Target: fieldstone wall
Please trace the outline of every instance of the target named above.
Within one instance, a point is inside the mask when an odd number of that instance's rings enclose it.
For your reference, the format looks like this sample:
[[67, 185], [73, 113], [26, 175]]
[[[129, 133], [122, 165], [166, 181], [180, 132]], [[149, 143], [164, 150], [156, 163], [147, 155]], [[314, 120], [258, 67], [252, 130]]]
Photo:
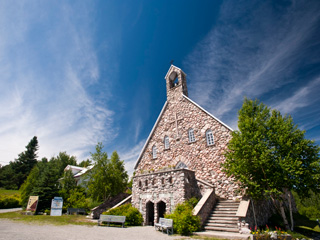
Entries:
[[275, 212], [274, 206], [270, 200], [263, 200], [259, 201], [255, 200], [253, 202], [254, 207], [252, 206], [252, 202], [250, 199], [250, 202], [246, 217], [245, 218], [241, 218], [241, 222], [243, 220], [247, 223], [249, 224], [249, 228], [254, 229], [255, 225], [254, 214], [255, 213], [256, 220], [258, 226], [265, 226], [268, 222], [269, 219]]
[[[227, 148], [227, 144], [231, 138], [231, 130], [199, 107], [180, 92], [178, 88], [172, 90], [170, 99], [167, 103], [162, 115], [139, 160], [138, 164], [135, 169], [136, 175], [140, 175], [150, 171], [158, 171], [166, 167], [175, 167], [178, 163], [182, 162], [187, 165], [188, 169], [195, 171], [196, 177], [210, 183], [215, 187], [217, 195], [222, 198], [232, 199], [237, 195], [233, 192], [238, 188], [232, 178], [228, 178], [221, 170], [221, 164], [225, 159], [223, 155]], [[214, 138], [214, 145], [208, 146], [206, 139], [206, 132], [209, 128], [212, 130]], [[188, 130], [193, 127], [195, 138], [195, 142], [189, 143]], [[170, 147], [165, 150], [164, 143], [164, 137], [169, 136]], [[157, 147], [157, 157], [153, 159], [152, 150], [153, 145]]]
[[147, 203], [150, 202], [154, 204], [154, 222], [157, 222], [159, 216], [158, 211], [158, 204], [161, 202], [165, 203], [165, 213], [171, 213], [177, 203], [180, 203], [192, 197], [200, 198], [201, 196], [200, 190], [197, 184], [194, 172], [186, 169], [177, 169], [175, 170], [163, 171], [143, 174], [133, 177], [132, 196], [132, 205], [138, 209], [142, 214], [144, 218], [145, 224], [150, 224], [148, 220], [147, 211]]

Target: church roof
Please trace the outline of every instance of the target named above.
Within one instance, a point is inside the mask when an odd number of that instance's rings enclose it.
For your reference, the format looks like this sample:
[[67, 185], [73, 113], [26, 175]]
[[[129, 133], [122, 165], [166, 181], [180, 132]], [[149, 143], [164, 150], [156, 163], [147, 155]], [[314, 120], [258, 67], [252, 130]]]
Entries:
[[[165, 110], [167, 106], [167, 101], [166, 101], [155, 123], [144, 145], [141, 152], [140, 153], [136, 163], [134, 167], [134, 169], [136, 169], [146, 148], [148, 143], [149, 143], [150, 139], [154, 132]], [[230, 130], [233, 131], [233, 129], [214, 116], [199, 105], [186, 96], [184, 94], [183, 96], [184, 98], [193, 104], [206, 113], [214, 119]], [[173, 65], [172, 64], [168, 72], [170, 71], [171, 67], [173, 67]]]
[[179, 68], [174, 65], [171, 65], [165, 77], [166, 80], [168, 76], [172, 69], [176, 69], [180, 71], [185, 75], [186, 75], [183, 71], [183, 70]]

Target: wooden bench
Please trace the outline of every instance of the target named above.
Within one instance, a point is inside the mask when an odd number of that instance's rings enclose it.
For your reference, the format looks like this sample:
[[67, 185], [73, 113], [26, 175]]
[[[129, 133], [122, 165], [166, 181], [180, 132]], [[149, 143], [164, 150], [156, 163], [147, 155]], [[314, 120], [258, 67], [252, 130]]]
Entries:
[[107, 222], [109, 227], [110, 222], [111, 223], [121, 223], [122, 225], [122, 227], [123, 229], [126, 217], [124, 216], [107, 215], [105, 215], [101, 214], [99, 219], [98, 221], [98, 225], [99, 227], [102, 222]]
[[67, 214], [69, 215], [78, 214], [76, 215], [80, 214], [84, 214], [85, 216], [86, 212], [85, 209], [81, 208], [68, 208], [67, 210]]
[[159, 221], [159, 223], [155, 223], [155, 229], [157, 230], [161, 230], [163, 233], [163, 230], [166, 230], [168, 235], [171, 234], [173, 234], [173, 221], [172, 219], [160, 218]]

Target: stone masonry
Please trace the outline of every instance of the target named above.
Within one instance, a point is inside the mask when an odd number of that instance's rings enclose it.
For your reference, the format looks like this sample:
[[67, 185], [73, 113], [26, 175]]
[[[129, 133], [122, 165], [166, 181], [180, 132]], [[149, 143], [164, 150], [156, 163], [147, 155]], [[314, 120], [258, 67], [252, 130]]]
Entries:
[[[184, 201], [192, 197], [201, 198], [200, 188], [198, 187], [194, 172], [186, 169], [177, 169], [175, 170], [169, 170], [138, 175], [133, 178], [132, 195], [132, 203], [142, 214], [144, 216], [145, 224], [149, 225], [158, 220], [159, 217], [163, 217], [163, 213], [170, 213], [174, 208], [176, 204]], [[164, 207], [163, 211], [159, 210], [159, 206], [160, 202]], [[149, 214], [153, 215], [150, 220]]]
[[[222, 198], [226, 198], [233, 199], [236, 195], [235, 190], [237, 189], [237, 185], [221, 171], [221, 164], [225, 160], [223, 153], [226, 151], [228, 142], [231, 138], [231, 129], [203, 109], [187, 97], [187, 91], [185, 75], [182, 70], [172, 65], [166, 77], [167, 85], [167, 100], [160, 115], [138, 160], [135, 169], [136, 177], [149, 171], [158, 171], [164, 168], [174, 168], [180, 163], [185, 164], [188, 169], [195, 171], [196, 178], [204, 180], [214, 186], [216, 195]], [[207, 146], [206, 135], [206, 131], [211, 128], [214, 138], [214, 145]], [[195, 141], [190, 143], [188, 136], [188, 131], [191, 127], [194, 131]], [[169, 137], [169, 148], [165, 150], [164, 141], [165, 136]], [[157, 150], [157, 156], [153, 159], [152, 149], [154, 145]], [[178, 78], [178, 83], [174, 84], [174, 78]]]

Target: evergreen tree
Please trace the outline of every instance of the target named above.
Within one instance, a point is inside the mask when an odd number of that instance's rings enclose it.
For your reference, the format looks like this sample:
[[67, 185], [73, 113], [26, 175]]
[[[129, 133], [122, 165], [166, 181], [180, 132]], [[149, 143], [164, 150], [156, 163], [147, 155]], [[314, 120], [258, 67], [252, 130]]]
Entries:
[[36, 152], [38, 151], [38, 141], [36, 136], [34, 136], [30, 141], [26, 147], [26, 151], [23, 152], [18, 155], [18, 157], [14, 162], [10, 163], [11, 166], [14, 173], [11, 178], [13, 180], [11, 180], [16, 186], [16, 188], [20, 188], [20, 187], [24, 181], [25, 181], [33, 167], [36, 165], [37, 161], [37, 156]]
[[43, 211], [46, 209], [50, 209], [51, 205], [51, 202], [54, 197], [58, 196], [59, 188], [59, 182], [58, 184], [59, 176], [59, 167], [57, 167], [56, 163], [53, 158], [48, 162], [42, 162], [38, 165], [40, 170], [40, 175], [30, 195], [39, 196], [39, 200], [38, 204], [37, 211]]
[[284, 209], [284, 201], [288, 200], [290, 204], [290, 190], [295, 190], [299, 195], [307, 195], [309, 190], [320, 191], [320, 174], [319, 147], [312, 141], [305, 139], [304, 134], [305, 132], [298, 129], [290, 116], [283, 117], [278, 110], [272, 110], [257, 100], [254, 101], [245, 99], [242, 107], [239, 112], [238, 131], [234, 131], [228, 146], [229, 151], [226, 154], [226, 160], [223, 166], [228, 176], [232, 176], [239, 181], [240, 187], [245, 190], [248, 195], [255, 199], [270, 198], [282, 216], [285, 226], [288, 230], [289, 226]]
[[31, 171], [25, 182], [21, 185], [20, 189], [21, 193], [21, 201], [22, 207], [26, 207], [28, 202], [29, 198], [30, 197], [34, 187], [37, 185], [37, 181], [40, 174], [40, 171], [38, 166], [40, 163], [35, 166], [34, 167]]
[[12, 162], [10, 162], [10, 164], [3, 166], [0, 169], [0, 188], [11, 189], [17, 189], [17, 184], [13, 181], [14, 171], [12, 167]]

